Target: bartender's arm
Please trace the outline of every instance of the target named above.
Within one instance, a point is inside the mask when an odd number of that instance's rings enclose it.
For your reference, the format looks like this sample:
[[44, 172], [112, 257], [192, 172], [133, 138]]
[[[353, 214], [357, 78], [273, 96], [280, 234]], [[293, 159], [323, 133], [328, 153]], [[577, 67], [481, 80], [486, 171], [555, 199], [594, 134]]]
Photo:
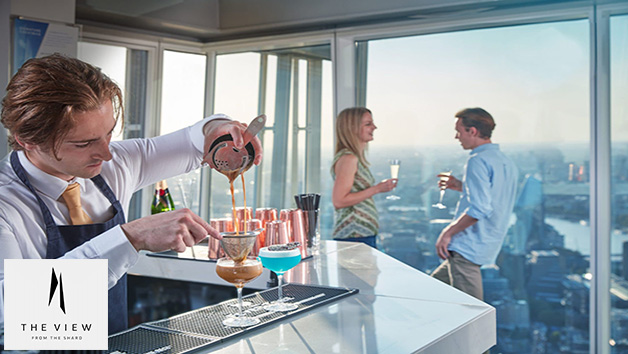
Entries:
[[[181, 252], [202, 240], [208, 235], [215, 238], [220, 239], [220, 234], [204, 220], [188, 209], [181, 209], [166, 213], [162, 213], [145, 217], [123, 224], [121, 228], [125, 235], [136, 250], [146, 250], [154, 252], [169, 250]], [[243, 145], [243, 133], [246, 129], [246, 124], [231, 120], [228, 116], [221, 114], [216, 114], [204, 120], [203, 125], [196, 124], [189, 128], [190, 139], [195, 148], [199, 149], [203, 146], [201, 153], [206, 153], [213, 141], [223, 135], [230, 134], [236, 147]], [[258, 165], [262, 157], [262, 149], [260, 140], [255, 136], [251, 141], [256, 153], [254, 162]], [[164, 148], [160, 145], [170, 145], [168, 141], [162, 141], [156, 148]], [[177, 138], [173, 138], [173, 142], [177, 142]], [[159, 178], [164, 178], [162, 174]]]

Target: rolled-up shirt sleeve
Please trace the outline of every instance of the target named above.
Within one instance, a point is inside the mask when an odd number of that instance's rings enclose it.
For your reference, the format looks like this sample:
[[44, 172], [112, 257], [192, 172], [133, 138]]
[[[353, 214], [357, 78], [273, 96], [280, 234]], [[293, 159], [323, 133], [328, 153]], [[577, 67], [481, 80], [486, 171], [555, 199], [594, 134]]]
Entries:
[[490, 193], [492, 181], [490, 167], [480, 159], [473, 158], [468, 161], [466, 178], [464, 182], [464, 187], [466, 192], [469, 205], [468, 209], [466, 211], [467, 215], [479, 220], [480, 219], [488, 218], [493, 212], [491, 197]]
[[121, 228], [119, 224], [85, 243], [80, 247], [76, 247], [59, 258], [66, 259], [108, 259], [108, 288], [111, 289], [121, 277], [125, 275], [129, 268], [135, 264], [139, 258], [139, 254], [128, 240]]

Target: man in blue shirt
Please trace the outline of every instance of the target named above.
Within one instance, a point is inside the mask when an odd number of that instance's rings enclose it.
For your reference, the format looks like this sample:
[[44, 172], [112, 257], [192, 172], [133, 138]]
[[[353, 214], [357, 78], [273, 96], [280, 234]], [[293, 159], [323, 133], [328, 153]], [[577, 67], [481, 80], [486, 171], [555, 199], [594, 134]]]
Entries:
[[480, 266], [494, 263], [505, 237], [514, 205], [518, 175], [518, 171], [514, 163], [499, 150], [499, 145], [491, 143], [491, 136], [495, 123], [491, 115], [481, 108], [467, 108], [456, 113], [456, 137], [465, 150], [472, 150], [465, 166], [462, 181], [452, 176], [447, 180], [439, 182], [440, 186], [462, 192], [453, 221], [443, 229], [436, 242], [436, 250], [439, 257], [445, 260], [432, 274], [433, 277], [445, 282], [466, 293], [482, 300], [483, 294]]

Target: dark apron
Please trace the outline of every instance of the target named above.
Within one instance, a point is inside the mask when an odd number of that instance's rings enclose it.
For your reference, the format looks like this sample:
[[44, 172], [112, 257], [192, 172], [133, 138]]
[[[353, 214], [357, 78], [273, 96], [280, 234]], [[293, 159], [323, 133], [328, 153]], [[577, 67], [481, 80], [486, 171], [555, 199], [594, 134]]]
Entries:
[[[48, 242], [46, 255], [46, 259], [55, 259], [117, 225], [125, 223], [124, 213], [119, 201], [102, 177], [98, 175], [91, 179], [98, 188], [111, 203], [114, 209], [114, 217], [104, 223], [98, 223], [83, 225], [72, 225], [60, 226], [56, 225], [48, 208], [32, 187], [20, 162], [17, 153], [13, 152], [10, 158], [11, 165], [17, 176], [29, 189], [37, 199], [45, 222]], [[128, 328], [127, 291], [127, 279], [126, 274], [120, 278], [115, 286], [108, 291], [108, 331], [109, 335], [119, 332]]]

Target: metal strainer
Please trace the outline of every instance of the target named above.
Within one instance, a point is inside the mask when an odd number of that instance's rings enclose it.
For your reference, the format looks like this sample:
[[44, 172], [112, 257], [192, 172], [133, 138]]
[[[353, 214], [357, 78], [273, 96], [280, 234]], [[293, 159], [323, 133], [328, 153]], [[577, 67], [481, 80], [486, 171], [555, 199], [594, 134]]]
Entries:
[[226, 175], [235, 174], [236, 176], [247, 170], [252, 166], [255, 156], [255, 150], [250, 142], [259, 132], [264, 127], [266, 120], [266, 116], [262, 114], [254, 119], [248, 126], [243, 135], [245, 149], [240, 149], [236, 148], [233, 142], [233, 137], [229, 134], [224, 135], [216, 139], [210, 147], [206, 159], [210, 166], [220, 172]]
[[235, 262], [238, 263], [243, 261], [249, 254], [255, 244], [260, 231], [256, 230], [238, 233], [234, 232], [221, 232], [222, 238], [220, 242], [225, 254]]

